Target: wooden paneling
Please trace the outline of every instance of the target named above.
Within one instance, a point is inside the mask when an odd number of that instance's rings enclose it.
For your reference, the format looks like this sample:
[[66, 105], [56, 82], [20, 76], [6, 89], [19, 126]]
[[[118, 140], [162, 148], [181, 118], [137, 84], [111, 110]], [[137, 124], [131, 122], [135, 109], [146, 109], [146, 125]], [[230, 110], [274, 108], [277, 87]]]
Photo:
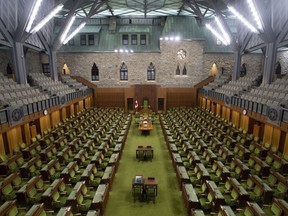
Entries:
[[[249, 117], [246, 115], [241, 115], [240, 118], [240, 127], [244, 130], [245, 130], [250, 133], [249, 128]], [[238, 113], [239, 115], [239, 112]]]
[[151, 109], [154, 111], [156, 111], [157, 99], [157, 85], [135, 85], [135, 97], [137, 97], [139, 106], [143, 106], [143, 103], [144, 99], [148, 99], [150, 108]]
[[288, 134], [286, 134], [284, 146], [283, 154], [288, 154]]
[[271, 146], [277, 148], [275, 149], [279, 149], [280, 140], [281, 134], [281, 130], [277, 128], [273, 128], [272, 139]]
[[53, 127], [58, 124], [61, 120], [60, 119], [60, 110], [56, 111], [52, 113], [51, 114], [51, 127]]
[[67, 118], [67, 114], [66, 113], [67, 109], [66, 108], [62, 108], [61, 111], [61, 121], [63, 121]]
[[10, 155], [14, 154], [13, 153], [14, 148], [18, 146], [23, 142], [22, 135], [21, 127], [14, 127], [14, 128], [8, 131], [7, 134], [7, 140], [8, 142]]
[[118, 107], [125, 108], [125, 88], [97, 88], [96, 91], [96, 98], [97, 98], [96, 102], [96, 106], [99, 107]]
[[222, 105], [218, 104], [216, 106], [216, 114], [220, 116], [222, 115], [222, 111], [221, 113], [222, 108], [221, 110], [221, 106]]
[[5, 147], [4, 143], [3, 136], [4, 135], [0, 134], [0, 154], [5, 154]]
[[48, 116], [44, 116], [39, 119], [40, 127], [40, 133], [43, 134], [43, 132], [49, 129], [50, 127], [51, 129], [50, 115], [46, 115]]
[[32, 137], [31, 138], [30, 127], [29, 123], [26, 123], [23, 127], [24, 134], [23, 141], [25, 143], [28, 145], [29, 145]]
[[[134, 87], [130, 87], [132, 88], [125, 88], [125, 102], [124, 100], [125, 106], [125, 110], [126, 114], [128, 112], [128, 108], [127, 99], [129, 98], [133, 98], [133, 102], [135, 105], [135, 91]], [[134, 108], [134, 105], [133, 106]]]
[[166, 88], [162, 88], [159, 86], [157, 86], [157, 97], [156, 102], [157, 100], [156, 106], [157, 112], [158, 110], [158, 98], [164, 98], [164, 110], [162, 111], [166, 112], [167, 108], [166, 106], [167, 104], [167, 90]]
[[209, 111], [211, 108], [211, 101], [209, 100], [207, 100], [207, 104], [206, 107]]
[[265, 124], [264, 128], [263, 143], [268, 143], [272, 144], [273, 131], [273, 127], [271, 125], [267, 124]]
[[167, 109], [175, 107], [185, 106], [186, 107], [195, 107], [196, 105], [196, 98], [195, 89], [193, 88], [167, 88]]
[[235, 111], [232, 111], [232, 115], [231, 120], [233, 124], [236, 124], [234, 125], [238, 128], [239, 127], [241, 127], [239, 123], [240, 121], [240, 116], [239, 112]]
[[72, 104], [69, 106], [70, 110], [70, 115], [68, 117], [75, 115], [75, 109], [74, 104]]

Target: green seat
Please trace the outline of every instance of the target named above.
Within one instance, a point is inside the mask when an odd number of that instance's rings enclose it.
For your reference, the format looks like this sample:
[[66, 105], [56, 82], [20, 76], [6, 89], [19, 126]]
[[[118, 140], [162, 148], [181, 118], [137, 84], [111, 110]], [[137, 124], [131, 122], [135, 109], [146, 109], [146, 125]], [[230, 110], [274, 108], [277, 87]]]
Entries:
[[84, 212], [85, 212], [89, 211], [92, 201], [91, 199], [84, 199], [83, 195], [81, 194], [79, 194], [76, 199], [77, 201], [77, 203], [79, 211]]
[[283, 215], [283, 211], [274, 201], [271, 206], [272, 207], [264, 207], [263, 209], [266, 215], [268, 216], [272, 215], [271, 216], [273, 215], [274, 216], [281, 216]]
[[143, 186], [141, 185], [136, 185], [134, 186], [133, 187], [133, 192], [132, 190], [133, 198], [134, 202], [138, 200], [142, 200], [143, 196]]
[[58, 179], [56, 178], [60, 178], [60, 174], [58, 171], [57, 173], [54, 167], [51, 167], [48, 171], [50, 179], [53, 180]]
[[150, 201], [154, 201], [152, 202], [155, 203], [156, 195], [156, 188], [154, 187], [147, 187], [146, 190], [146, 197], [148, 202]]
[[224, 196], [225, 201], [227, 205], [232, 206], [233, 206], [237, 205], [238, 201], [238, 196], [239, 198], [237, 191], [234, 189], [232, 189], [231, 193]]
[[45, 186], [43, 179], [41, 178], [36, 182], [35, 186], [37, 190], [37, 191], [42, 192], [44, 192], [49, 186], [47, 183]]
[[16, 190], [20, 189], [20, 187], [26, 182], [23, 182], [22, 177], [21, 179], [20, 175], [17, 175], [12, 181], [13, 186]]
[[41, 197], [42, 193], [38, 193], [36, 188], [34, 187], [32, 187], [27, 193], [27, 195], [29, 199], [29, 201], [27, 201], [31, 204], [34, 204], [39, 202], [41, 199]]
[[19, 216], [23, 216], [26, 215], [26, 212], [23, 210], [18, 209], [16, 205], [13, 205], [12, 209], [11, 207], [10, 209], [6, 214], [5, 216], [17, 216], [15, 215]]
[[277, 198], [279, 198], [284, 199], [287, 192], [287, 187], [288, 189], [287, 185], [283, 184], [285, 183], [279, 182], [278, 183], [273, 195]]
[[53, 206], [55, 208], [59, 208], [64, 207], [66, 203], [67, 197], [61, 197], [58, 191], [56, 191], [52, 194]]
[[257, 185], [256, 185], [253, 190], [253, 191], [248, 192], [249, 194], [250, 200], [256, 202], [260, 201], [263, 193], [263, 190]]
[[16, 192], [13, 188], [12, 184], [8, 183], [10, 184], [8, 184], [3, 188], [2, 189], [2, 193], [5, 201], [12, 200], [16, 198]]
[[211, 193], [209, 193], [207, 197], [203, 197], [199, 199], [200, 204], [203, 209], [211, 209], [213, 206], [213, 197]]

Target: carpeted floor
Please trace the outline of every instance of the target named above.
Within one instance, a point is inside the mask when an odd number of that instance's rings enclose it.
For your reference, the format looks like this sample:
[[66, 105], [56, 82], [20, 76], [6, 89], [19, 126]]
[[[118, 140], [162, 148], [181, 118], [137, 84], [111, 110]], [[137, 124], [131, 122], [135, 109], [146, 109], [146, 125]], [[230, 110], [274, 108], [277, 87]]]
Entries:
[[[169, 216], [185, 216], [186, 212], [177, 180], [163, 135], [160, 124], [153, 124], [153, 130], [149, 133], [151, 134], [143, 137], [139, 131], [133, 120], [132, 122], [119, 166], [110, 195], [106, 209], [105, 216], [156, 216], [160, 215]], [[131, 185], [135, 175], [143, 175], [143, 177], [153, 176], [158, 178], [158, 195], [155, 203], [149, 202], [133, 201]], [[136, 161], [135, 150], [138, 145], [152, 145], [154, 148], [154, 159], [151, 161]]]

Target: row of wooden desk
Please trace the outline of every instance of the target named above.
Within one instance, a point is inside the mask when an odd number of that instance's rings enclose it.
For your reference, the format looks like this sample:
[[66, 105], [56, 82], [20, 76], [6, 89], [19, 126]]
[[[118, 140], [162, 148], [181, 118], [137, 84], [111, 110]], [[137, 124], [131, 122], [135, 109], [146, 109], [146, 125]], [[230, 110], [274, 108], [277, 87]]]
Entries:
[[151, 199], [155, 202], [155, 199], [157, 195], [158, 191], [158, 179], [154, 177], [151, 177], [143, 178], [142, 174], [132, 179], [132, 192], [134, 200], [134, 202], [138, 199], [141, 201], [145, 200], [148, 201]]

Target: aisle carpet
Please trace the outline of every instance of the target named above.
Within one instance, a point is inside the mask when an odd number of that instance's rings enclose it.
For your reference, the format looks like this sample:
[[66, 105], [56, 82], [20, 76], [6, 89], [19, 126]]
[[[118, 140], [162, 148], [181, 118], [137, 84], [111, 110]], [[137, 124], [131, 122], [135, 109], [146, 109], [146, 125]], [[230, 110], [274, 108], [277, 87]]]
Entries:
[[[145, 136], [140, 133], [134, 121], [132, 121], [120, 163], [114, 182], [107, 206], [105, 216], [156, 216], [160, 215], [169, 216], [185, 216], [186, 212], [181, 193], [169, 154], [165, 142], [159, 121], [153, 125], [153, 129], [150, 133], [150, 135]], [[158, 188], [158, 195], [154, 204], [151, 200], [150, 202], [133, 201], [131, 185], [132, 185], [132, 180], [136, 175], [143, 175], [143, 177], [153, 176], [159, 179]], [[137, 161], [135, 155], [135, 150], [138, 145], [152, 145], [154, 148], [154, 159], [151, 161]]]

